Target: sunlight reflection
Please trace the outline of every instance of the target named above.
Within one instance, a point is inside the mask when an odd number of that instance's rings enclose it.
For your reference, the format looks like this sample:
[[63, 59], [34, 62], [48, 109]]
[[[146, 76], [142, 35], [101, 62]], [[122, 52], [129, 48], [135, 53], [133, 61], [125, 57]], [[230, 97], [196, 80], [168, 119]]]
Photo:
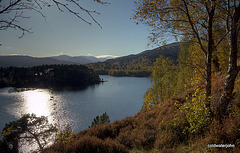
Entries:
[[33, 90], [29, 91], [25, 91], [24, 94], [26, 112], [24, 113], [33, 113], [37, 115], [38, 116], [50, 116], [51, 112], [50, 97], [50, 93], [45, 91], [37, 90]]

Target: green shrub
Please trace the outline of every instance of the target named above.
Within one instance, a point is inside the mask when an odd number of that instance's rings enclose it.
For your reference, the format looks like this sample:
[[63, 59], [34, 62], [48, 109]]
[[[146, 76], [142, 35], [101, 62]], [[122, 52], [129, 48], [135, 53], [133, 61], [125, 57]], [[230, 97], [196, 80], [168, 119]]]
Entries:
[[94, 126], [95, 125], [107, 123], [111, 122], [110, 121], [108, 114], [106, 112], [104, 113], [99, 117], [100, 116], [96, 116], [91, 124], [91, 126], [89, 128]]

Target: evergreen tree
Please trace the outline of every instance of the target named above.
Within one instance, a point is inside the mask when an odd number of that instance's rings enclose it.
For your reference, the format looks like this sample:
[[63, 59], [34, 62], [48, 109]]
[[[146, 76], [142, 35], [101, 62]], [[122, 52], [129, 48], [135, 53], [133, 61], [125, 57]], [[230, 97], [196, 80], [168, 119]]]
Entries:
[[108, 114], [106, 112], [104, 113], [99, 117], [99, 115], [94, 118], [93, 122], [92, 122], [90, 127], [89, 128], [94, 126], [95, 125], [104, 124], [105, 123], [109, 123], [110, 121]]

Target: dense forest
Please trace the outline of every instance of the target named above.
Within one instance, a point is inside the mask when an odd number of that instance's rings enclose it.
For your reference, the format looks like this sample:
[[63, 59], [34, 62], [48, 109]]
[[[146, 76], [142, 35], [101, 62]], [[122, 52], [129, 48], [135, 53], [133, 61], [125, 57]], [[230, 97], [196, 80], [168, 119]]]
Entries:
[[83, 87], [89, 85], [95, 84], [100, 82], [100, 79], [98, 75], [92, 70], [82, 65], [44, 65], [40, 66], [37, 66], [28, 68], [10, 67], [4, 68], [0, 68], [0, 87], [42, 87], [46, 88], [51, 87]]
[[154, 65], [153, 64], [160, 55], [167, 57], [173, 60], [175, 64], [177, 63], [178, 55], [179, 49], [180, 51], [180, 47], [179, 43], [174, 43], [166, 45], [152, 50], [147, 50], [138, 54], [125, 56], [114, 59], [110, 59], [104, 62], [102, 62], [87, 64], [88, 67], [91, 68], [100, 75], [125, 76], [126, 76], [147, 77], [151, 75], [151, 71], [150, 67]]

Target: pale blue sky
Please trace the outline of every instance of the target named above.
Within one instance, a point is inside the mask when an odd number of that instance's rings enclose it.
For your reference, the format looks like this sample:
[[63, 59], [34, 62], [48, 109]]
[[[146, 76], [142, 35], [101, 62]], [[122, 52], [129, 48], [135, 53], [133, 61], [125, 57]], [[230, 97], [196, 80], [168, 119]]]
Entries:
[[148, 41], [147, 37], [149, 33], [144, 25], [137, 25], [129, 18], [133, 17], [134, 0], [108, 0], [111, 4], [104, 6], [94, 3], [86, 5], [87, 8], [98, 11], [102, 15], [94, 15], [95, 19], [100, 23], [103, 28], [101, 29], [98, 25], [94, 23], [90, 26], [67, 12], [63, 13], [55, 8], [45, 8], [43, 11], [47, 17], [45, 22], [43, 18], [38, 14], [30, 12], [32, 17], [29, 21], [25, 21], [23, 24], [27, 25], [32, 28], [33, 34], [26, 33], [24, 37], [20, 39], [16, 36], [19, 32], [14, 30], [0, 31], [0, 42], [3, 46], [0, 46], [0, 55], [7, 55], [11, 54], [28, 55], [36, 57], [54, 56], [64, 54], [72, 56], [89, 55], [95, 56], [104, 55], [124, 56], [126, 55], [139, 53], [145, 50], [153, 48], [158, 46], [147, 47]]

